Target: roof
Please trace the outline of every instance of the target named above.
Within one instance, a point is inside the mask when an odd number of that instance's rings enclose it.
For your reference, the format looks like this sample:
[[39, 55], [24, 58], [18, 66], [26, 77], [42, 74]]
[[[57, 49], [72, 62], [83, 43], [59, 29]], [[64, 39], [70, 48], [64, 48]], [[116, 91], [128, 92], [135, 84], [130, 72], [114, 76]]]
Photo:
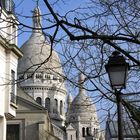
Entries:
[[66, 130], [68, 130], [73, 131], [71, 130], [75, 131], [76, 131], [76, 130], [71, 122], [66, 128]]
[[[138, 138], [139, 137], [140, 139], [140, 135], [138, 135], [137, 130], [138, 132], [138, 127], [135, 129], [132, 123], [133, 122], [127, 121], [123, 121], [123, 127], [122, 125], [123, 129], [123, 137], [126, 138], [135, 138], [133, 137]], [[108, 120], [107, 122], [106, 129], [106, 134], [110, 134], [108, 135], [112, 138], [117, 138], [118, 136], [118, 125], [117, 121]]]
[[96, 111], [95, 105], [93, 104], [88, 96], [86, 96], [86, 94], [79, 93], [74, 99], [71, 104], [69, 112], [69, 115], [74, 117], [75, 116], [80, 116], [82, 119], [82, 117], [86, 119], [90, 119], [95, 117]]
[[75, 120], [78, 116], [81, 120], [87, 121], [91, 121], [91, 119], [92, 119], [96, 120], [97, 118], [96, 114], [96, 110], [95, 106], [89, 97], [86, 95], [84, 87], [85, 76], [84, 75], [80, 73], [79, 78], [79, 92], [78, 94], [74, 99], [71, 104], [68, 112], [69, 114], [70, 120], [69, 120], [70, 122], [74, 120], [75, 117]]
[[39, 17], [40, 15], [40, 10], [35, 8], [35, 10], [33, 16], [33, 30], [31, 35], [29, 39], [23, 44], [21, 48], [20, 48], [23, 53], [23, 57], [19, 60], [18, 73], [23, 73], [27, 71], [35, 71], [38, 67], [38, 71], [54, 71], [60, 73], [62, 73], [62, 70], [60, 60], [58, 55], [56, 51], [52, 49], [48, 42], [47, 42], [45, 37], [40, 26], [41, 24], [41, 18]]

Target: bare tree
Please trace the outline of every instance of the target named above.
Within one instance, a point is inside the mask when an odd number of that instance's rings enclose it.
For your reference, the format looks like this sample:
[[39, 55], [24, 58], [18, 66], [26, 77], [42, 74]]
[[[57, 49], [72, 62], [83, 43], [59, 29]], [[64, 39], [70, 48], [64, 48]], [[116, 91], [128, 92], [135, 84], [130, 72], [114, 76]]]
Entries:
[[[57, 49], [62, 61], [62, 67], [64, 71], [65, 75], [62, 75], [68, 82], [72, 87], [70, 90], [75, 88], [79, 86], [77, 81], [79, 72], [84, 74], [87, 78], [85, 80], [86, 84], [83, 88], [88, 91], [93, 99], [93, 103], [99, 102], [100, 106], [99, 110], [105, 111], [106, 115], [115, 105], [115, 97], [114, 93], [110, 88], [109, 84], [104, 67], [108, 60], [108, 58], [114, 50], [121, 52], [121, 54], [125, 56], [127, 60], [130, 64], [130, 68], [127, 86], [127, 89], [121, 92], [130, 93], [134, 93], [139, 92], [140, 76], [139, 78], [140, 55], [140, 51], [139, 47], [140, 43], [140, 24], [139, 20], [140, 16], [140, 0], [125, 0], [127, 1], [111, 0], [106, 1], [104, 0], [92, 0], [80, 1], [80, 4], [76, 8], [67, 10], [59, 9], [57, 6], [64, 7], [67, 9], [67, 2], [59, 0], [53, 1], [43, 0], [45, 1], [37, 1], [37, 4], [45, 6], [46, 10], [46, 13], [42, 14], [42, 16], [44, 23], [41, 28], [47, 40], [49, 40], [51, 47]], [[30, 32], [34, 27], [24, 24], [20, 19], [18, 24], [20, 33], [26, 32]], [[20, 18], [23, 17], [31, 19], [31, 17], [27, 15], [23, 16], [25, 14], [19, 13], [16, 15]], [[38, 64], [38, 68], [43, 64], [48, 62], [50, 56], [46, 56], [46, 61], [42, 62], [42, 64]], [[102, 121], [106, 120], [106, 116], [103, 116]], [[124, 106], [128, 107], [127, 106], [124, 102]], [[68, 3], [71, 4], [72, 0]], [[139, 98], [139, 94], [137, 97]], [[22, 6], [22, 0], [21, 3]]]
[[[110, 100], [114, 99], [114, 94], [110, 94], [111, 92], [106, 79], [106, 75], [104, 69], [104, 65], [112, 51], [116, 50], [120, 52], [124, 55], [131, 65], [131, 69], [129, 73], [128, 86], [127, 90], [123, 92], [129, 92], [133, 93], [138, 92], [139, 78], [139, 46], [140, 42], [139, 37], [139, 1], [111, 1], [113, 0], [107, 1], [101, 0], [97, 1], [91, 0], [81, 3], [81, 7], [67, 11], [65, 14], [61, 15], [61, 12], [56, 12], [54, 5], [45, 0], [44, 1], [46, 5], [54, 19], [53, 21], [55, 25], [61, 29], [64, 34], [63, 40], [61, 46], [65, 45], [64, 46], [64, 52], [65, 66], [70, 69], [68, 71], [73, 74], [75, 70], [83, 73], [86, 75], [88, 83], [93, 86], [87, 87], [87, 91], [99, 91], [100, 95], [97, 100], [103, 99], [101, 98], [106, 98]], [[59, 4], [60, 1], [57, 1], [55, 4]], [[73, 79], [70, 81], [75, 83]], [[55, 38], [59, 41], [61, 39]], [[70, 41], [72, 44], [68, 45]], [[59, 31], [56, 32], [59, 34]], [[75, 78], [76, 72], [74, 76]], [[72, 76], [70, 73], [70, 77]]]

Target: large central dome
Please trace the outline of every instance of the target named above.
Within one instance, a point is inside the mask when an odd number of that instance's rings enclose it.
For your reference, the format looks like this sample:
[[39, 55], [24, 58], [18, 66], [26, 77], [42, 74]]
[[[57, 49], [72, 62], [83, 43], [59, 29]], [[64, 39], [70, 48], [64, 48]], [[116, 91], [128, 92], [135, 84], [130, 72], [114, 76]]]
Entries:
[[65, 106], [66, 90], [63, 77], [62, 69], [61, 65], [60, 60], [56, 51], [52, 49], [48, 42], [47, 42], [41, 27], [41, 16], [40, 11], [38, 7], [36, 7], [33, 12], [33, 30], [31, 35], [29, 39], [25, 42], [21, 48], [22, 53], [23, 51], [23, 56], [19, 61], [18, 69], [19, 87], [21, 88], [27, 93], [34, 98], [37, 102], [48, 110], [51, 119], [52, 119], [53, 123], [57, 125], [58, 126], [64, 126], [65, 115], [64, 110], [65, 110]]
[[24, 54], [22, 58], [19, 60], [18, 73], [22, 73], [27, 71], [33, 71], [37, 69], [38, 67], [38, 71], [47, 71], [51, 72], [55, 71], [57, 73], [62, 73], [61, 65], [60, 60], [57, 53], [53, 50], [46, 40], [43, 33], [41, 29], [41, 23], [37, 23], [41, 21], [39, 14], [40, 16], [40, 11], [37, 7], [34, 13], [34, 15], [33, 22], [35, 30], [33, 30], [32, 34], [29, 39], [25, 42], [21, 48], [21, 50], [23, 53]]

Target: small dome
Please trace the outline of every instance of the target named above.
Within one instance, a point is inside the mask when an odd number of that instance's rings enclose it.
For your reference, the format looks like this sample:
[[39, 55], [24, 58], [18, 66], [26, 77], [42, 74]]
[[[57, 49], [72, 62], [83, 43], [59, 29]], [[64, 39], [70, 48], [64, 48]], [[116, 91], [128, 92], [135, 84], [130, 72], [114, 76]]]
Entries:
[[93, 104], [90, 100], [89, 97], [84, 94], [79, 93], [74, 99], [71, 104], [70, 108], [69, 115], [74, 117], [76, 116], [80, 116], [81, 120], [82, 118], [87, 120], [93, 118], [95, 116], [96, 112], [95, 106]]
[[80, 87], [79, 89], [79, 93], [74, 99], [71, 104], [69, 111], [70, 120], [70, 122], [72, 117], [72, 120], [78, 116], [82, 119], [84, 120], [88, 120], [87, 121], [92, 119], [92, 118], [96, 117], [96, 110], [95, 106], [92, 102], [88, 96], [86, 96], [85, 91], [83, 87], [84, 82], [85, 80], [85, 76], [82, 74], [80, 74], [79, 77], [79, 83]]
[[29, 39], [25, 42], [21, 48], [20, 48], [24, 55], [23, 56], [19, 61], [18, 70], [18, 74], [23, 73], [27, 71], [33, 71], [37, 69], [39, 71], [44, 71], [53, 72], [53, 71], [57, 73], [62, 73], [62, 70], [60, 60], [57, 53], [52, 49], [51, 48], [51, 47], [45, 39], [45, 37], [41, 29], [39, 28], [41, 24], [41, 19], [37, 16], [40, 16], [40, 10], [37, 8], [36, 7], [33, 16], [33, 24], [34, 28], [32, 34]]

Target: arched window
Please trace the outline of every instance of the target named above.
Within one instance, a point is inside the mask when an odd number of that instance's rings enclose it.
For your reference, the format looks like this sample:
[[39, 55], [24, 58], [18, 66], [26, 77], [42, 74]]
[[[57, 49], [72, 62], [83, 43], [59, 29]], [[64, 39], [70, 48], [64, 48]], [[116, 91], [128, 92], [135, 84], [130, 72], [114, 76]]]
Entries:
[[41, 79], [42, 78], [42, 74], [36, 74], [36, 79]]
[[19, 77], [19, 81], [20, 80], [24, 79], [24, 75], [20, 75]]
[[57, 80], [57, 78], [54, 74], [53, 79], [53, 80]]
[[82, 136], [85, 137], [85, 128], [83, 126], [82, 131]]
[[50, 80], [51, 79], [50, 75], [47, 75], [47, 79]]
[[87, 136], [90, 136], [90, 128], [88, 127], [87, 126], [86, 131]]
[[58, 113], [58, 100], [56, 98], [54, 101], [54, 108], [53, 112], [56, 113]]
[[94, 129], [94, 135], [96, 135], [97, 134], [96, 129], [95, 127]]
[[63, 103], [61, 99], [60, 104], [60, 115], [62, 115], [63, 111]]
[[95, 135], [99, 134], [98, 133], [98, 129], [95, 129]]
[[27, 79], [32, 78], [32, 74], [27, 74]]
[[49, 109], [48, 110], [49, 113], [50, 111], [50, 98], [46, 98], [45, 101], [45, 108]]
[[45, 79], [50, 80], [50, 75], [46, 75], [45, 73]]
[[36, 100], [37, 103], [41, 105], [42, 104], [42, 100], [41, 97], [37, 97]]
[[71, 140], [72, 140], [72, 134], [71, 136]]

